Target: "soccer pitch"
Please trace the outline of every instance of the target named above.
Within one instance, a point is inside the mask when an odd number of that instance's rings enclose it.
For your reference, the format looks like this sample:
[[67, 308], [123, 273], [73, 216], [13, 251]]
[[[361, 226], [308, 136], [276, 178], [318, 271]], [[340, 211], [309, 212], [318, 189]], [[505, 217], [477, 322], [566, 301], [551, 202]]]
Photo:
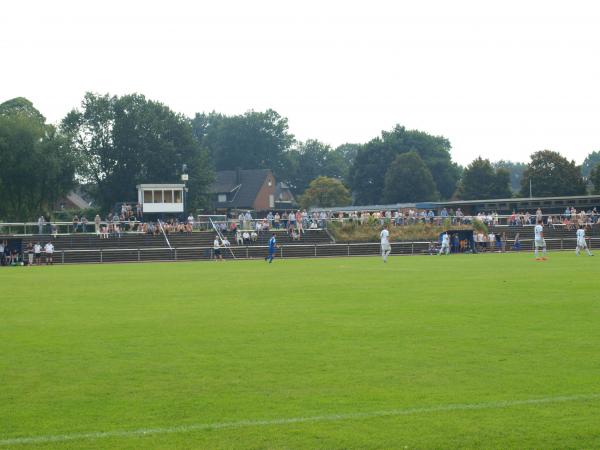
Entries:
[[379, 258], [356, 258], [255, 261], [93, 265], [0, 269], [3, 294], [0, 304], [0, 448], [475, 448], [600, 448], [600, 302], [598, 278], [600, 259], [568, 253], [551, 253], [548, 261], [536, 262], [531, 254], [393, 257], [384, 265]]

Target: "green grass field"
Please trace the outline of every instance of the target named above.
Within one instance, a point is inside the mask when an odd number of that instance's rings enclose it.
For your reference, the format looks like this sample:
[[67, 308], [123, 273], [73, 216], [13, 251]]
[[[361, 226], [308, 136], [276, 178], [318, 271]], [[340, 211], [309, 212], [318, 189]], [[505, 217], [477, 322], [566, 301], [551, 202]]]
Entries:
[[549, 261], [535, 262], [530, 254], [391, 258], [386, 266], [377, 258], [357, 258], [257, 261], [62, 266], [0, 269], [1, 298], [0, 303], [0, 448], [474, 448], [600, 448], [600, 259], [566, 253], [550, 255]]

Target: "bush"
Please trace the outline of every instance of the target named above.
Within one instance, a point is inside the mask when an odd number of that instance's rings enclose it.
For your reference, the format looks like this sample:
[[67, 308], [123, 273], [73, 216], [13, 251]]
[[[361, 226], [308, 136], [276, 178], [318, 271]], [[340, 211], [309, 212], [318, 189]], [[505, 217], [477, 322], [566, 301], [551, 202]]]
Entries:
[[[463, 225], [452, 225], [449, 220], [442, 225], [438, 225], [419, 223], [411, 225], [393, 226], [389, 227], [390, 237], [390, 241], [437, 241], [440, 234], [449, 229], [470, 229], [474, 227]], [[377, 219], [373, 218], [365, 224], [361, 224], [357, 222], [340, 224], [339, 222], [333, 222], [328, 225], [328, 229], [338, 242], [379, 242], [379, 235], [382, 228], [380, 223]]]

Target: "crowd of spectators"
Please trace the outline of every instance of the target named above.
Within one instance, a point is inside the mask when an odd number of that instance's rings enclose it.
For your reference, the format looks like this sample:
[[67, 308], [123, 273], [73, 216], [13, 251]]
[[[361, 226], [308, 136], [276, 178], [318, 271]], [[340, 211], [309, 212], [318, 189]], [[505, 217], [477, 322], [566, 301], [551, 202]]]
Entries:
[[544, 216], [541, 209], [537, 209], [536, 213], [533, 215], [528, 212], [515, 212], [514, 210], [508, 219], [508, 225], [514, 226], [533, 225], [539, 221], [547, 225], [555, 228], [560, 227], [571, 231], [580, 226], [589, 227], [599, 222], [600, 218], [596, 208], [588, 210], [582, 210], [578, 211], [572, 206], [566, 208], [562, 214], [548, 215]]
[[[80, 233], [94, 232], [99, 238], [120, 237], [123, 232], [134, 232], [153, 235], [178, 233], [190, 233], [199, 228], [210, 229], [214, 224], [223, 235], [229, 234], [234, 242], [256, 242], [260, 234], [277, 230], [286, 230], [292, 240], [300, 240], [306, 230], [326, 228], [328, 222], [332, 221], [360, 225], [384, 225], [399, 226], [419, 224], [444, 225], [467, 225], [479, 221], [489, 226], [502, 225], [517, 226], [534, 225], [540, 219], [545, 225], [573, 230], [581, 225], [589, 226], [599, 222], [600, 216], [596, 209], [578, 211], [573, 207], [569, 207], [561, 214], [543, 215], [540, 208], [534, 214], [527, 211], [514, 212], [507, 216], [500, 216], [497, 211], [481, 212], [475, 215], [465, 215], [461, 209], [443, 208], [439, 210], [409, 208], [400, 210], [335, 212], [329, 211], [314, 211], [310, 214], [307, 210], [287, 211], [271, 211], [259, 217], [253, 216], [250, 211], [241, 212], [224, 220], [209, 222], [199, 222], [191, 214], [184, 220], [174, 218], [163, 221], [144, 221], [140, 205], [122, 204], [120, 211], [111, 212], [104, 218], [97, 214], [91, 222], [85, 215], [79, 216], [75, 215], [67, 232]], [[38, 234], [58, 234], [59, 228], [42, 215], [38, 220]], [[65, 232], [63, 224], [60, 231]], [[244, 234], [248, 235], [246, 240]]]

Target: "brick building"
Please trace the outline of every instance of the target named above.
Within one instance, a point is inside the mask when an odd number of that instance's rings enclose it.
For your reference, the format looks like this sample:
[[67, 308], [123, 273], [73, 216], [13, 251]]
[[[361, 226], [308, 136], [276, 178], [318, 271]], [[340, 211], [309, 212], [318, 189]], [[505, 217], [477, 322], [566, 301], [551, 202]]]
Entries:
[[239, 169], [235, 170], [217, 171], [213, 185], [211, 187], [211, 193], [214, 209], [218, 212], [227, 212], [233, 210], [253, 210], [258, 212], [275, 209], [276, 207], [276, 194], [277, 186], [275, 178], [270, 169], [257, 169], [243, 170]]

